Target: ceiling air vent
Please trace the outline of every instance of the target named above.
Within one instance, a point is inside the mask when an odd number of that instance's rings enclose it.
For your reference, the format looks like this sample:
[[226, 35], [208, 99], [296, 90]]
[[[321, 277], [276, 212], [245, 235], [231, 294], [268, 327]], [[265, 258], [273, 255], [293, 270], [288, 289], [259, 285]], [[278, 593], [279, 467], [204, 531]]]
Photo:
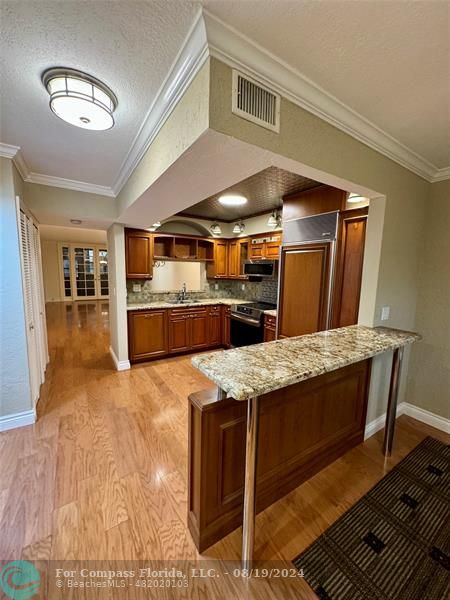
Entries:
[[232, 112], [237, 115], [254, 123], [278, 133], [280, 125], [280, 96], [258, 82], [233, 69]]

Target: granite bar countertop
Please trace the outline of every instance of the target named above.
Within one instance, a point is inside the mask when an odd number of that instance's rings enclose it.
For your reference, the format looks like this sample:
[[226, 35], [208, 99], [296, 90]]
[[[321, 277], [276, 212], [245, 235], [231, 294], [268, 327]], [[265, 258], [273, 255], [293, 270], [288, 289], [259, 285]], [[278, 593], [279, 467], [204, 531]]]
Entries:
[[158, 301], [143, 303], [127, 304], [127, 311], [132, 310], [144, 310], [153, 309], [189, 307], [207, 306], [221, 304], [232, 306], [234, 304], [243, 304], [253, 302], [252, 300], [248, 300], [232, 298], [211, 298], [207, 299], [203, 299], [186, 303], [177, 303], [165, 301]]
[[420, 339], [419, 335], [415, 333], [382, 327], [373, 328], [356, 325], [331, 330], [218, 352], [197, 355], [192, 360], [193, 365], [231, 397], [237, 400], [246, 400], [252, 397], [259, 396], [372, 357], [378, 354], [410, 344]]

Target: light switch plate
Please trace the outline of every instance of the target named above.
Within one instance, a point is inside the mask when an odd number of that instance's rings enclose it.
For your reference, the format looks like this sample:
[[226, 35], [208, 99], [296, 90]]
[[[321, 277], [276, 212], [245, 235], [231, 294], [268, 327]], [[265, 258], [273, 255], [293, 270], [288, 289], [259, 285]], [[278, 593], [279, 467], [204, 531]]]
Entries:
[[217, 283], [215, 283], [215, 290], [218, 290], [219, 288], [219, 284]]
[[381, 320], [384, 321], [389, 320], [390, 316], [390, 306], [383, 306], [381, 309]]
[[133, 292], [141, 292], [141, 284], [133, 284]]
[[245, 289], [245, 283], [242, 283], [241, 286], [241, 290], [244, 291]]

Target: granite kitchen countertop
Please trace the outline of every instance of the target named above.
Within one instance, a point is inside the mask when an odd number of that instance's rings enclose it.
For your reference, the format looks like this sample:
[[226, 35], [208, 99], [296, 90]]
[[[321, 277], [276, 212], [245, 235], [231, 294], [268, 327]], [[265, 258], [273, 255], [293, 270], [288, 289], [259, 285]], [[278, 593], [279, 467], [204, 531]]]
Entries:
[[198, 355], [192, 358], [192, 364], [232, 398], [242, 400], [268, 393], [369, 358], [382, 353], [414, 342], [422, 338], [416, 333], [381, 327], [373, 328], [356, 325], [352, 326], [229, 350]]
[[212, 298], [208, 299], [203, 299], [187, 303], [173, 303], [166, 301], [158, 301], [143, 303], [127, 304], [127, 310], [145, 310], [152, 309], [189, 307], [204, 306], [222, 304], [230, 306], [234, 304], [243, 304], [253, 302], [252, 300], [248, 300], [232, 298]]
[[277, 315], [277, 310], [275, 309], [271, 310], [265, 310], [264, 313], [266, 315], [276, 317]]

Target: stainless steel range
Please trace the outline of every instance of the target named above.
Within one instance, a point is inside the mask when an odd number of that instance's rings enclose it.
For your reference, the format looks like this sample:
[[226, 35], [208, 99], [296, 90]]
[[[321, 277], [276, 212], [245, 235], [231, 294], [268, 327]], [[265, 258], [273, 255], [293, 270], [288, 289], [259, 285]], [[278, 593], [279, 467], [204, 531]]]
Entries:
[[237, 304], [231, 306], [230, 335], [231, 346], [237, 347], [249, 345], [263, 342], [264, 334], [264, 311], [276, 309], [276, 304], [272, 304], [263, 302], [253, 302], [255, 303]]

